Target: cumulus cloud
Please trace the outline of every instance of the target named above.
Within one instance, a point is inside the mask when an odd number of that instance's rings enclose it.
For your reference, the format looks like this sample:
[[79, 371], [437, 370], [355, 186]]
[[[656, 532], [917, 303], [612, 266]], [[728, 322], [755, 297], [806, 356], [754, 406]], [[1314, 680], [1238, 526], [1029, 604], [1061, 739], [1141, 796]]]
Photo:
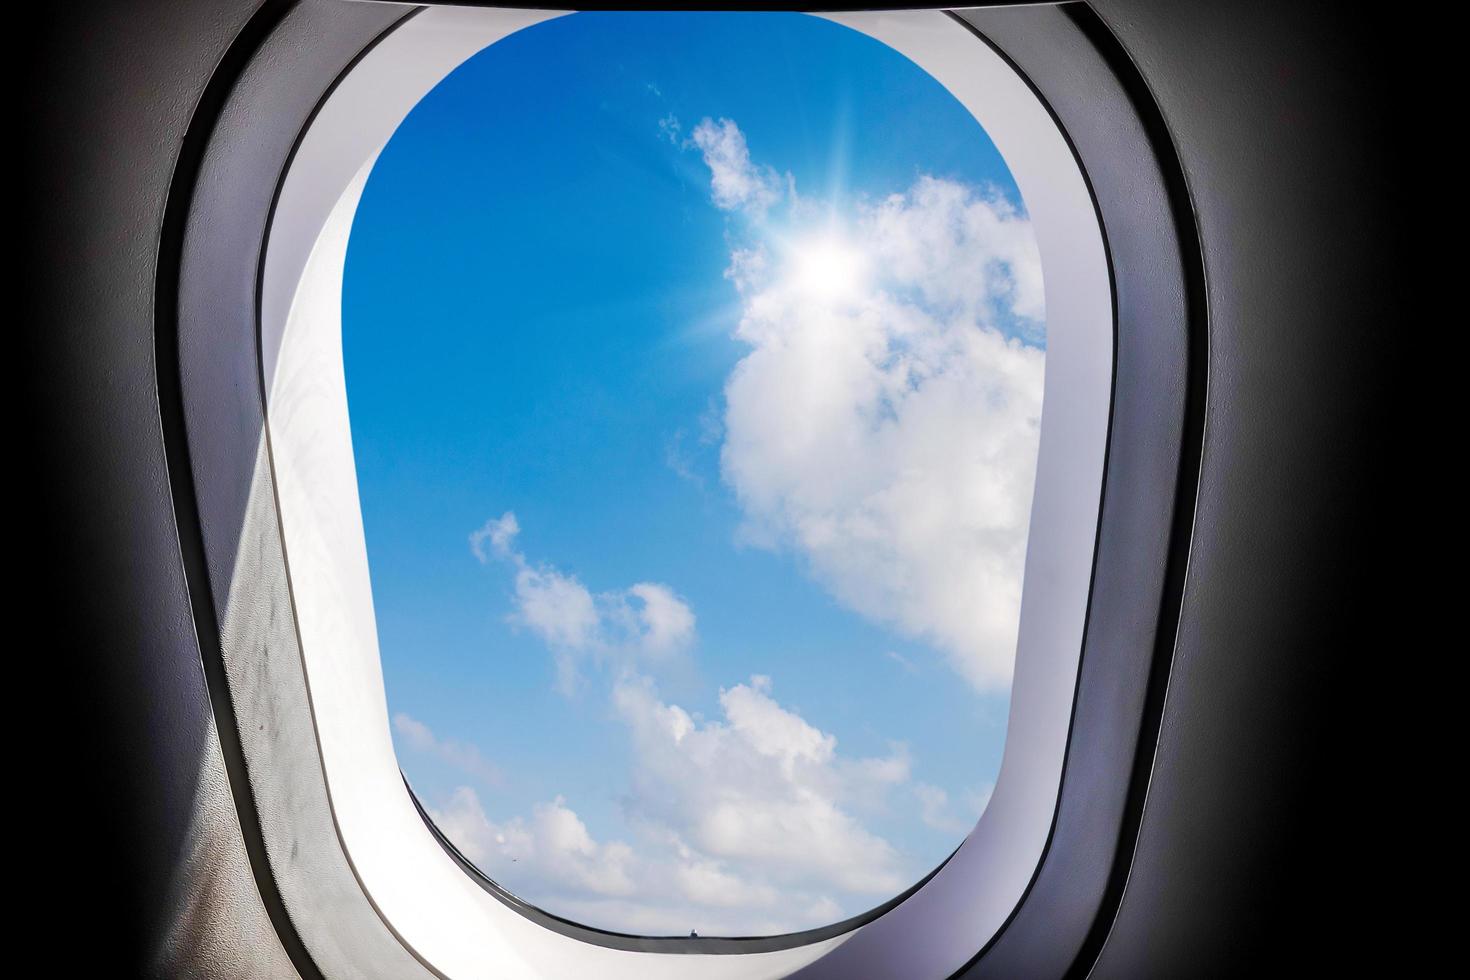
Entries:
[[771, 167], [752, 164], [744, 135], [733, 121], [727, 119], [713, 120], [706, 117], [692, 131], [690, 142], [700, 150], [705, 164], [710, 169], [712, 198], [717, 207], [729, 211], [739, 210], [759, 217], [782, 196], [782, 179]]
[[663, 702], [647, 678], [626, 679], [613, 690], [615, 710], [631, 731], [635, 757], [630, 810], [635, 816], [672, 830], [698, 852], [777, 883], [825, 887], [877, 897], [901, 890], [908, 878], [896, 848], [864, 827], [851, 811], [851, 803], [876, 785], [894, 784], [907, 776], [907, 760], [848, 760], [837, 755], [837, 740], [773, 700], [769, 678], [758, 677], [720, 692], [723, 720], [700, 723], [681, 707]]
[[492, 786], [501, 784], [503, 776], [497, 766], [486, 760], [475, 745], [452, 739], [441, 739], [424, 723], [402, 712], [393, 715], [393, 727], [404, 744], [417, 751], [432, 755]]
[[516, 620], [528, 628], [555, 650], [579, 652], [592, 645], [600, 630], [601, 618], [591, 593], [575, 577], [563, 575], [553, 568], [537, 568], [525, 566], [518, 569], [515, 582]]
[[587, 660], [625, 665], [655, 662], [679, 655], [693, 644], [696, 634], [696, 617], [689, 604], [667, 585], [654, 582], [637, 582], [627, 588], [593, 593], [578, 578], [545, 563], [532, 563], [515, 545], [521, 528], [513, 511], [488, 521], [469, 536], [471, 552], [484, 563], [496, 558], [510, 565], [515, 571], [512, 622], [536, 635], [551, 651], [556, 662], [558, 690], [571, 694], [580, 682], [580, 665]]
[[[1042, 401], [1044, 353], [1038, 344], [1044, 311], [1039, 260], [1028, 218], [998, 193], [923, 175], [906, 192], [859, 203], [849, 221], [812, 236], [790, 228], [778, 236], [753, 224], [732, 251], [728, 273], [742, 299], [742, 316], [734, 336], [748, 348], [726, 382], [721, 471], [744, 513], [743, 539], [761, 547], [794, 549], [826, 590], [846, 607], [943, 649], [953, 667], [979, 691], [1004, 690], [1011, 678]], [[706, 141], [738, 149], [710, 156], [713, 204], [728, 210], [753, 192], [729, 173], [763, 172], [750, 163], [740, 131], [731, 120], [705, 121]]]
[[637, 841], [597, 840], [562, 796], [535, 806], [529, 815], [494, 820], [471, 788], [460, 787], [439, 807], [428, 807], [436, 823], [473, 863], [523, 898], [598, 926], [647, 933], [760, 934], [824, 925], [896, 893], [918, 876], [893, 846], [861, 825], [855, 809], [908, 780], [910, 764], [901, 746], [883, 758], [852, 758], [839, 754], [837, 740], [773, 699], [771, 679], [759, 676], [720, 692], [721, 720], [701, 722], [679, 706], [662, 701], [650, 679], [627, 674], [613, 689], [613, 707], [631, 735], [633, 773], [625, 810]]
[[1044, 316], [1044, 295], [1039, 254], [1030, 221], [997, 191], [983, 192], [958, 182], [923, 175], [904, 193], [891, 195], [863, 209], [858, 231], [896, 290], [915, 297], [925, 309], [978, 325], [991, 325], [997, 318], [1016, 317], [1034, 331]]
[[[579, 921], [613, 929], [645, 934], [687, 934], [690, 930], [731, 935], [792, 929], [790, 898], [769, 885], [747, 879], [716, 860], [699, 855], [665, 830], [648, 828], [638, 849], [621, 840], [598, 841], [562, 797], [534, 806], [530, 815], [497, 822], [488, 815], [475, 791], [462, 786], [453, 792], [444, 806], [428, 808], [436, 824], [476, 866], [523, 899]], [[795, 895], [798, 910], [832, 901], [821, 895]], [[795, 915], [796, 928], [825, 923], [825, 919], [804, 918], [800, 910]]]
[[633, 610], [637, 623], [636, 629], [641, 649], [656, 655], [664, 655], [687, 648], [693, 640], [695, 633], [695, 617], [692, 609], [665, 584], [642, 582], [631, 586], [626, 592], [640, 603]]
[[[562, 797], [535, 806], [529, 818], [516, 817], [498, 824], [487, 816], [476, 793], [468, 787], [458, 787], [443, 808], [429, 808], [432, 819], [465, 856], [493, 878], [529, 884], [533, 891], [596, 896], [627, 896], [634, 892], [632, 847], [622, 842], [600, 843], [594, 840], [582, 820], [567, 805]], [[522, 863], [529, 875], [518, 875], [511, 866]]]
[[[603, 843], [568, 833], [559, 841], [543, 829], [549, 807], [538, 807], [536, 816], [502, 825], [487, 818], [471, 791], [461, 789], [442, 812], [432, 811], [437, 821], [448, 821], [458, 833], [478, 837], [489, 856], [471, 859], [488, 864], [491, 877], [518, 882], [512, 890], [521, 898], [577, 921], [624, 932], [648, 935], [688, 935], [692, 929], [703, 935], [769, 935], [829, 924], [847, 914], [845, 905], [825, 893], [780, 889], [733, 872], [723, 863], [705, 858], [675, 841], [645, 841], [642, 849], [632, 849], [622, 842]], [[562, 803], [555, 807], [562, 821], [581, 823]], [[597, 867], [598, 860], [611, 860], [611, 868]]]

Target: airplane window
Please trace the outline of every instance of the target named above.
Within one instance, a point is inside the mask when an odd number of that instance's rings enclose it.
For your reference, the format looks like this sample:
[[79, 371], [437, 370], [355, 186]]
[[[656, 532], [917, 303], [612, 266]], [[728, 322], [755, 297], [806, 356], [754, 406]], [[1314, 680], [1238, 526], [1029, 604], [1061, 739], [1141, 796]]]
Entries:
[[375, 160], [351, 224], [341, 297], [343, 363], [381, 658], [399, 763], [433, 822], [465, 857], [506, 890], [552, 914], [597, 928], [644, 935], [775, 935], [826, 926], [886, 903], [940, 865], [974, 827], [997, 779], [1006, 735], [1042, 412], [1047, 336], [1041, 261], [1031, 217], [1007, 163], [970, 111], [925, 70], [869, 34], [800, 13], [618, 13], [560, 16], [509, 35], [462, 64], [416, 105]]

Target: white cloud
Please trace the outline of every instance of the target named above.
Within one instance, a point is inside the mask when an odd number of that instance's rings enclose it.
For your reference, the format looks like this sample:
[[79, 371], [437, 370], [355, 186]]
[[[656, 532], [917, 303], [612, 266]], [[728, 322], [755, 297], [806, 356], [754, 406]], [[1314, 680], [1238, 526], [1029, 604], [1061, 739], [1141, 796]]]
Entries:
[[837, 740], [773, 699], [771, 680], [761, 676], [721, 692], [722, 720], [702, 723], [678, 706], [662, 702], [649, 679], [628, 675], [613, 688], [614, 708], [631, 733], [634, 764], [626, 814], [637, 841], [597, 840], [563, 797], [533, 807], [530, 815], [493, 820], [472, 788], [459, 786], [441, 806], [428, 808], [437, 825], [474, 864], [521, 897], [562, 915], [603, 927], [651, 934], [767, 934], [824, 925], [891, 896], [910, 883], [922, 869], [909, 866], [892, 845], [862, 826], [854, 810], [907, 781], [910, 767], [901, 745], [889, 758], [847, 758], [837, 752]]
[[742, 292], [749, 290], [770, 274], [771, 259], [768, 252], [762, 247], [754, 248], [737, 248], [731, 252], [729, 263], [724, 273], [724, 277], [729, 280]]
[[[508, 557], [512, 552], [511, 546], [520, 529], [514, 512], [507, 512], [499, 518], [491, 518], [482, 527], [471, 533], [469, 540], [471, 551], [481, 563], [488, 563], [492, 556], [503, 558]], [[490, 547], [488, 552], [486, 548], [487, 542]]]
[[436, 756], [458, 769], [476, 777], [484, 783], [493, 786], [501, 784], [503, 777], [498, 768], [486, 759], [474, 745], [451, 739], [441, 739], [424, 723], [402, 712], [393, 715], [393, 727], [404, 743], [415, 750]]
[[744, 135], [732, 120], [727, 119], [713, 120], [705, 117], [693, 130], [690, 140], [701, 152], [705, 163], [711, 173], [711, 188], [713, 200], [717, 207], [729, 211], [739, 210], [759, 217], [780, 198], [782, 191], [781, 177], [770, 167], [754, 165], [751, 160]]
[[923, 306], [932, 312], [955, 315], [971, 323], [984, 324], [1005, 313], [1038, 323], [1044, 317], [1044, 297], [1040, 259], [1031, 224], [1010, 202], [996, 192], [983, 193], [958, 182], [923, 176], [905, 194], [895, 194], [864, 210], [860, 234], [895, 284], [916, 290]]
[[636, 584], [627, 590], [628, 594], [642, 603], [635, 611], [640, 628], [639, 642], [643, 650], [656, 655], [664, 655], [685, 649], [692, 643], [695, 633], [695, 617], [693, 611], [667, 585], [644, 582]]
[[462, 786], [453, 791], [444, 806], [427, 808], [436, 824], [477, 867], [522, 899], [579, 922], [635, 933], [684, 935], [694, 928], [705, 934], [769, 934], [828, 923], [842, 914], [835, 901], [822, 893], [784, 891], [736, 872], [725, 862], [698, 854], [667, 829], [647, 827], [639, 849], [623, 841], [598, 841], [562, 797], [534, 806], [530, 815], [497, 822], [488, 815], [474, 790]]
[[618, 683], [613, 696], [616, 711], [632, 732], [634, 752], [633, 793], [628, 805], [634, 816], [669, 829], [697, 851], [767, 882], [877, 896], [895, 893], [909, 881], [900, 853], [888, 842], [864, 828], [851, 811], [852, 800], [907, 773], [907, 763], [888, 760], [848, 760], [837, 755], [837, 740], [773, 700], [769, 678], [754, 677], [749, 684], [725, 689], [719, 694], [724, 720], [699, 723], [681, 707], [661, 702], [649, 680], [635, 677]]
[[529, 819], [517, 817], [499, 824], [488, 818], [476, 793], [468, 787], [457, 788], [445, 807], [428, 811], [438, 827], [478, 867], [493, 878], [530, 887], [526, 897], [536, 900], [536, 892], [602, 896], [628, 896], [635, 888], [632, 876], [633, 850], [623, 842], [598, 843], [562, 797], [535, 806]]
[[696, 617], [688, 603], [665, 584], [641, 581], [627, 588], [593, 593], [576, 577], [547, 564], [533, 564], [514, 545], [521, 528], [514, 512], [507, 512], [469, 535], [471, 551], [483, 562], [493, 556], [509, 563], [515, 570], [512, 622], [530, 631], [546, 644], [555, 659], [558, 689], [570, 695], [581, 681], [580, 664], [587, 660], [626, 666], [659, 662], [682, 653], [692, 645], [696, 636]]
[[580, 651], [591, 644], [601, 622], [592, 595], [575, 577], [565, 576], [551, 568], [541, 569], [526, 567], [518, 570], [515, 585], [519, 620], [553, 647]]
[[[793, 549], [830, 594], [856, 612], [933, 643], [978, 690], [1002, 689], [1011, 673], [1042, 396], [1041, 275], [1028, 220], [999, 195], [923, 176], [907, 192], [857, 206], [844, 230], [830, 224], [819, 239], [791, 233], [733, 244], [727, 274], [744, 304], [736, 337], [749, 348], [726, 382], [723, 418], [711, 430], [721, 442], [720, 472], [742, 508], [746, 539], [766, 547]], [[562, 689], [571, 689], [587, 662], [615, 667], [611, 705], [630, 736], [632, 769], [623, 811], [636, 842], [598, 839], [563, 797], [537, 804], [528, 815], [492, 820], [470, 788], [460, 787], [431, 815], [472, 861], [530, 901], [592, 924], [642, 933], [766, 934], [827, 923], [897, 893], [924, 870], [864, 822], [896, 795], [916, 806], [920, 822], [946, 833], [964, 832], [983, 807], [988, 790], [964, 794], [962, 806], [940, 787], [913, 781], [909, 754], [901, 743], [879, 758], [843, 755], [835, 738], [774, 698], [772, 679], [760, 675], [719, 692], [720, 718], [708, 721], [662, 699], [643, 669], [694, 645], [694, 611], [669, 585], [648, 581], [598, 593], [554, 565], [531, 562], [517, 546], [520, 524], [509, 511], [470, 535], [470, 549], [480, 561], [502, 560], [514, 571], [514, 622], [543, 640], [556, 658]], [[746, 232], [764, 236], [766, 212], [784, 197], [796, 219], [815, 213], [772, 168], [754, 163], [734, 121], [704, 119], [689, 137], [709, 168], [714, 206], [752, 218]], [[443, 746], [428, 729], [404, 715], [400, 735], [412, 745]], [[667, 116], [660, 131], [677, 140], [677, 120]]]
[[577, 656], [592, 650], [599, 641], [602, 619], [592, 595], [575, 577], [563, 575], [552, 567], [534, 568], [521, 560], [515, 576], [515, 610], [510, 618], [513, 623], [526, 627], [549, 647], [555, 659], [558, 689], [567, 695], [574, 692], [579, 680]]
[[[767, 548], [793, 548], [830, 595], [858, 613], [934, 644], [978, 691], [1003, 690], [1011, 679], [1041, 410], [1045, 352], [1031, 343], [1040, 333], [1043, 311], [1040, 265], [1029, 221], [1001, 196], [926, 175], [905, 192], [858, 206], [846, 230], [831, 224], [816, 238], [790, 233], [733, 247], [728, 272], [744, 303], [736, 337], [750, 348], [727, 379], [721, 471], [744, 513], [743, 540]], [[706, 149], [716, 206], [728, 209], [751, 191], [731, 173], [757, 172], [734, 122], [705, 123], [706, 143], [733, 148], [714, 156]]]

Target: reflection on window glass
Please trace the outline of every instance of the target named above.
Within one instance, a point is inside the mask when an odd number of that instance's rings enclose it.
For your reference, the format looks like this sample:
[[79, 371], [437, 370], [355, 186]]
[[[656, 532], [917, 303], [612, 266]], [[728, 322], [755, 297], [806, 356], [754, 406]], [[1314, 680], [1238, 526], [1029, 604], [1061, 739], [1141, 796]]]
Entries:
[[812, 929], [868, 910], [912, 885], [957, 847], [986, 804], [1004, 738], [1042, 399], [1044, 338], [1041, 272], [1029, 221], [1010, 173], [982, 128], [943, 87], [905, 58], [867, 36], [813, 16], [766, 13], [582, 13], [550, 20], [489, 47], [449, 76], [416, 107], [376, 161], [351, 233], [344, 294], [344, 345], [353, 436], [387, 689], [400, 764], [437, 824], [485, 874], [536, 906], [591, 926], [644, 934], [757, 935]]

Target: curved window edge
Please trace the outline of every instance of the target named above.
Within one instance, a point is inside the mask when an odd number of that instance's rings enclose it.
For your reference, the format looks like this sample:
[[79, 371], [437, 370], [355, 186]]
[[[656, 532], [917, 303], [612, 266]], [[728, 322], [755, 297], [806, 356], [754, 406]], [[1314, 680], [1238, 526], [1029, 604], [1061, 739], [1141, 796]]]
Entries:
[[[457, 975], [484, 970], [488, 950], [463, 936], [485, 931], [478, 915], [454, 914], [457, 942], [443, 928], [442, 907], [463, 898], [464, 870], [450, 859], [431, 874], [405, 877], [402, 862], [383, 861], [380, 853], [413, 839], [406, 814], [417, 820], [421, 843], [438, 844], [398, 776], [388, 729], [357, 498], [340, 358], [340, 269], [356, 200], [378, 150], [419, 97], [462, 61], [498, 37], [556, 14], [433, 7], [392, 34], [345, 78], [313, 122], [283, 183], [265, 261], [260, 326], [274, 469], [307, 671], [316, 675], [314, 707], [323, 760], [344, 844], [387, 918], [426, 960]], [[961, 966], [1001, 925], [1022, 896], [1044, 849], [1061, 775], [1096, 534], [1112, 370], [1112, 290], [1099, 226], [1078, 165], [1044, 106], [1000, 57], [940, 11], [919, 13], [834, 15], [831, 19], [874, 36], [930, 71], [977, 115], [1011, 166], [1036, 225], [1046, 271], [1049, 330], [1047, 389], [1068, 392], [1067, 404], [1046, 400], [1025, 581], [1049, 583], [1045, 597], [1032, 587], [1024, 592], [1010, 726], [1000, 776], [987, 814], [950, 860], [883, 916], [844, 936], [783, 950], [766, 965], [784, 974], [854, 938], [904, 950], [902, 976], [923, 969], [913, 958], [920, 950], [939, 974]], [[544, 943], [501, 921], [502, 960], [531, 967], [522, 954]], [[365, 811], [400, 810], [373, 830], [361, 819]], [[417, 916], [402, 897], [406, 890], [428, 900]], [[744, 954], [746, 976], [771, 951]], [[649, 955], [639, 955], [637, 975], [654, 976]], [[693, 963], [683, 956], [671, 975], [690, 976]], [[359, 668], [330, 658], [364, 654]], [[362, 721], [380, 714], [379, 731], [368, 732]], [[310, 333], [292, 333], [287, 324], [310, 322]], [[1005, 90], [978, 111], [978, 97]], [[323, 452], [334, 432], [339, 444]]]

